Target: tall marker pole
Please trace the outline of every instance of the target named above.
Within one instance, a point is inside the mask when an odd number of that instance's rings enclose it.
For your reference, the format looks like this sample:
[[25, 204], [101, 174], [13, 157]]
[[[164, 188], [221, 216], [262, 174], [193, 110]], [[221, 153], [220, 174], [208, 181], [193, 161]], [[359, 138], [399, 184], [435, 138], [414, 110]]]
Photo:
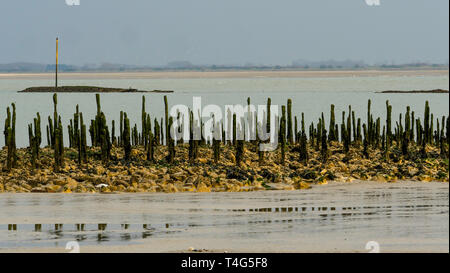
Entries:
[[59, 43], [58, 38], [57, 36], [56, 41], [56, 58], [55, 75], [55, 92], [57, 92], [58, 84], [58, 41]]

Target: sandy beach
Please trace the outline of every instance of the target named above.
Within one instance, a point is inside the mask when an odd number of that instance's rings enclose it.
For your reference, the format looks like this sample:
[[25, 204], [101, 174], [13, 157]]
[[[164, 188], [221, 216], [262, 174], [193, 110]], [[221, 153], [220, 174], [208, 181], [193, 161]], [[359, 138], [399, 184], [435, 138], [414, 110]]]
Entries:
[[[76, 240], [79, 244], [81, 253], [115, 253], [119, 252], [138, 253], [158, 253], [162, 252], [183, 253], [209, 252], [228, 253], [244, 252], [255, 253], [273, 252], [277, 253], [308, 252], [328, 253], [333, 252], [368, 252], [365, 245], [371, 240], [379, 243], [381, 252], [448, 252], [448, 183], [401, 181], [394, 183], [383, 183], [371, 181], [355, 181], [351, 183], [341, 182], [331, 182], [325, 185], [318, 185], [308, 190], [290, 191], [268, 191], [232, 193], [117, 194], [113, 195], [95, 194], [10, 194], [0, 195], [0, 205], [7, 209], [0, 211], [0, 253], [8, 252], [59, 253], [67, 252], [66, 243]], [[8, 230], [8, 224], [17, 224], [17, 229]], [[77, 228], [77, 224], [84, 224], [83, 228]], [[59, 208], [52, 210], [57, 203]]]
[[[253, 71], [165, 71], [143, 72], [92, 72], [58, 73], [60, 79], [146, 79], [150, 78], [159, 79], [171, 78], [176, 79], [220, 78], [256, 78], [260, 77], [265, 78], [309, 78], [332, 77], [362, 77], [385, 76], [444, 76], [449, 74], [449, 70], [350, 70], [328, 71], [258, 71]], [[53, 79], [54, 73], [0, 73], [0, 79]]]

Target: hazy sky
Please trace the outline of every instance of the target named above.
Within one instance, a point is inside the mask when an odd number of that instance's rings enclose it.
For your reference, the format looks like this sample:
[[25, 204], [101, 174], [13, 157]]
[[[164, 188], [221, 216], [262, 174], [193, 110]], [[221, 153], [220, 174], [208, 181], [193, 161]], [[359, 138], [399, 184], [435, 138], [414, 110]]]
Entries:
[[27, 62], [52, 63], [54, 59], [54, 38], [60, 36], [60, 63], [72, 64], [99, 63], [105, 62], [156, 66], [179, 60], [186, 60], [198, 64], [291, 64], [292, 60], [301, 59], [318, 61], [331, 59], [342, 60], [346, 59], [361, 60], [371, 63], [398, 63], [416, 61], [449, 62], [449, 0], [381, 0], [381, 5], [376, 7], [366, 5], [365, 0], [130, 0], [81, 0], [81, 6], [67, 6], [64, 0], [0, 0], [0, 63]]

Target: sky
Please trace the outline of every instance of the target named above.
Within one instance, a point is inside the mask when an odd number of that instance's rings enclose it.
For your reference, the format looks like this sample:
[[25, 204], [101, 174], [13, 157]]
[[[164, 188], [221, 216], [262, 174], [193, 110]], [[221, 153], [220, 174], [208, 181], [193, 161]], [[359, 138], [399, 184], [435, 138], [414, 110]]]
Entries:
[[60, 63], [77, 65], [107, 63], [159, 66], [175, 61], [189, 61], [195, 64], [238, 65], [251, 64], [266, 65], [288, 65], [299, 59], [314, 61], [337, 60], [360, 60], [370, 64], [383, 63], [404, 63], [421, 61], [435, 63], [449, 63], [449, 0], [380, 0], [380, 6], [368, 6], [365, 0], [130, 0], [80, 0], [80, 6], [68, 6], [65, 0], [2, 0], [0, 7], [0, 63], [25, 62], [54, 63], [55, 36], [60, 37]]

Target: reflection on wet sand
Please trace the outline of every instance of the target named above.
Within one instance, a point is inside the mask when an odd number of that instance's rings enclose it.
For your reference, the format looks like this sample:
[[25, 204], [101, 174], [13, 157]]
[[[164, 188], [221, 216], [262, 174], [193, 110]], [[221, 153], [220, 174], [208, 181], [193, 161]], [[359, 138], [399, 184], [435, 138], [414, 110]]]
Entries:
[[[75, 232], [75, 240], [78, 241], [95, 240], [98, 242], [105, 242], [119, 239], [122, 241], [129, 241], [135, 238], [140, 238], [144, 239], [150, 237], [156, 229], [151, 227], [151, 225], [147, 224], [134, 225], [126, 224], [109, 224], [101, 223], [96, 225], [82, 224], [74, 224], [73, 226], [60, 224], [51, 224], [47, 225], [37, 224], [32, 225], [24, 224], [23, 225], [11, 224], [7, 224], [7, 230], [11, 232], [28, 232], [32, 231], [42, 233], [42, 238], [39, 239], [62, 239], [64, 238], [71, 239]], [[169, 227], [167, 223], [165, 227]], [[1, 233], [5, 230], [0, 230]]]
[[[448, 183], [430, 183], [402, 182], [394, 184], [364, 182], [360, 183], [332, 183], [306, 191], [235, 193], [181, 194], [166, 195], [154, 194], [142, 194], [105, 196], [97, 195], [0, 195], [0, 252], [47, 249], [51, 251], [65, 251], [60, 246], [74, 240], [80, 243], [82, 251], [88, 252], [111, 251], [131, 251], [136, 250], [144, 252], [175, 251], [187, 250], [191, 245], [207, 249], [226, 249], [230, 251], [313, 251], [317, 252], [338, 251], [364, 251], [365, 243], [373, 240], [382, 242], [384, 251], [448, 251], [449, 222]], [[60, 204], [55, 210], [54, 203]]]

